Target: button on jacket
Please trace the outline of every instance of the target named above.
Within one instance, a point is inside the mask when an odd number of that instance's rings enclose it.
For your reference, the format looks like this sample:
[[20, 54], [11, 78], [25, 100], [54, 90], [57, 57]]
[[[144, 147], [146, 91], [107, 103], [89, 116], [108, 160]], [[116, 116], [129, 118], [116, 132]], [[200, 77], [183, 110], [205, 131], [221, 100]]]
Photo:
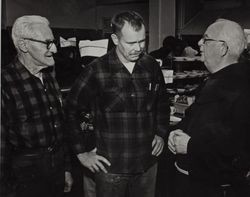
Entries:
[[114, 49], [102, 57], [95, 60], [87, 67], [74, 84], [67, 100], [67, 107], [69, 118], [70, 128], [73, 146], [76, 153], [81, 153], [86, 150], [82, 141], [76, 118], [77, 110], [87, 108], [87, 106], [94, 106], [93, 110], [95, 115], [94, 123], [96, 138], [97, 153], [105, 157], [111, 162], [111, 166], [107, 168], [110, 173], [137, 173], [142, 172], [150, 167], [155, 162], [155, 158], [151, 155], [152, 149], [152, 142], [155, 134], [164, 137], [166, 136], [169, 122], [169, 108], [168, 97], [165, 90], [163, 76], [160, 68], [158, 64], [151, 56], [143, 55], [136, 63], [132, 74], [128, 72], [125, 66], [121, 63], [116, 54]]

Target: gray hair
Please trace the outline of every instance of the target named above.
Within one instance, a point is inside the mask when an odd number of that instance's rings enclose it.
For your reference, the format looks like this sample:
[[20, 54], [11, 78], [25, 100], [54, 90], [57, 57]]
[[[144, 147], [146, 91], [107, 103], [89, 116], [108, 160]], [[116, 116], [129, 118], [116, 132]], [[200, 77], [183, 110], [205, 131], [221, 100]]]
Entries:
[[220, 39], [223, 39], [227, 44], [229, 48], [230, 57], [231, 56], [237, 58], [239, 57], [246, 47], [247, 46], [247, 42], [245, 34], [243, 28], [237, 23], [233, 21], [225, 19], [219, 19], [214, 23], [221, 24]]
[[33, 27], [34, 24], [44, 24], [49, 26], [49, 21], [44, 17], [36, 15], [26, 15], [16, 19], [13, 25], [12, 30], [12, 39], [15, 46], [17, 49], [17, 44], [20, 39], [22, 38], [29, 37], [33, 37], [35, 34]]

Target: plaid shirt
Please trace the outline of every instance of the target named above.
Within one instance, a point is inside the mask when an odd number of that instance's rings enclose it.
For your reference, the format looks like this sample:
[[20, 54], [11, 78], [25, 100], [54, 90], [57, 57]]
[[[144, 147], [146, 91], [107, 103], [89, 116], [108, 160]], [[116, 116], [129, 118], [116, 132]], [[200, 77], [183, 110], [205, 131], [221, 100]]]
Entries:
[[4, 178], [6, 170], [10, 163], [8, 162], [11, 158], [11, 150], [15, 149], [19, 150], [26, 149], [35, 149], [52, 146], [54, 143], [63, 144], [64, 133], [63, 132], [63, 125], [64, 116], [62, 108], [62, 97], [57, 83], [51, 73], [47, 72], [43, 73], [44, 86], [38, 78], [34, 76], [16, 59], [14, 61], [2, 70], [1, 79], [2, 84], [1, 91], [1, 105], [2, 103], [1, 119], [1, 185]]
[[102, 57], [95, 60], [88, 66], [76, 81], [72, 88], [67, 100], [68, 119], [70, 124], [71, 138], [75, 152], [80, 153], [85, 152], [86, 148], [82, 138], [77, 119], [76, 119], [79, 109], [87, 109], [87, 106], [94, 106], [94, 123], [96, 139], [97, 154], [104, 156], [111, 162], [111, 166], [107, 168], [110, 173], [136, 173], [143, 172], [153, 164], [157, 160], [151, 155], [152, 149], [152, 141], [155, 134], [164, 137], [167, 133], [169, 121], [169, 100], [164, 87], [164, 79], [160, 68], [157, 62], [151, 57], [147, 55], [143, 55], [136, 63], [132, 74], [130, 74], [123, 64], [119, 60], [114, 49], [110, 52]]

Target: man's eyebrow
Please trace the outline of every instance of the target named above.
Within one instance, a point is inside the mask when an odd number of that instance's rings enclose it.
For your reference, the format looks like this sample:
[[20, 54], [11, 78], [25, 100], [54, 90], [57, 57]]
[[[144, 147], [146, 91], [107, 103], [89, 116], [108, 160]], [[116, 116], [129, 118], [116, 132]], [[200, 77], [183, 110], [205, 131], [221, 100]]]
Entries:
[[203, 38], [209, 38], [209, 37], [206, 33], [205, 35], [204, 33]]
[[140, 43], [146, 41], [146, 38], [143, 39], [138, 41], [130, 42], [126, 42], [129, 44]]

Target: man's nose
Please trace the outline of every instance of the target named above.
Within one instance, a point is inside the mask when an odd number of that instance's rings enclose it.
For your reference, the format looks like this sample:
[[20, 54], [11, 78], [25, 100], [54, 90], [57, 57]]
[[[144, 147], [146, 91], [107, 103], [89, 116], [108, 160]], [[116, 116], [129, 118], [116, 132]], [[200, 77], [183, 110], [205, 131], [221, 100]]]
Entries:
[[137, 42], [136, 44], [135, 42], [135, 50], [140, 51], [142, 48], [141, 43]]
[[53, 43], [50, 49], [50, 52], [55, 53], [57, 53], [57, 47], [55, 43]]
[[198, 46], [200, 46], [204, 43], [203, 39], [200, 39], [198, 42]]

